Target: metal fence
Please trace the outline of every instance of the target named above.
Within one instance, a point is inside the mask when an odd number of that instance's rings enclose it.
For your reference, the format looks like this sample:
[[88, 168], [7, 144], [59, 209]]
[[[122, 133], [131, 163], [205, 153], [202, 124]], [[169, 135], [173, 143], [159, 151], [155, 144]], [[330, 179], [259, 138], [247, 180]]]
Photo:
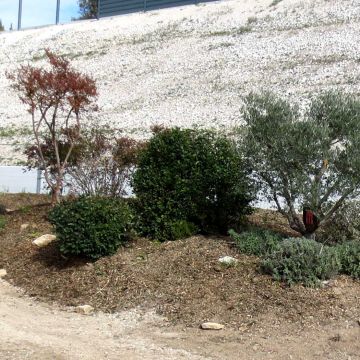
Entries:
[[99, 0], [98, 5], [98, 17], [104, 17], [117, 15], [135, 12], [145, 11], [178, 6], [194, 4], [205, 2], [214, 1], [212, 0], [151, 0]]
[[28, 170], [21, 166], [0, 166], [0, 192], [18, 193], [22, 192], [33, 193], [40, 193], [44, 192], [44, 184], [42, 175], [42, 171], [34, 169], [32, 170]]

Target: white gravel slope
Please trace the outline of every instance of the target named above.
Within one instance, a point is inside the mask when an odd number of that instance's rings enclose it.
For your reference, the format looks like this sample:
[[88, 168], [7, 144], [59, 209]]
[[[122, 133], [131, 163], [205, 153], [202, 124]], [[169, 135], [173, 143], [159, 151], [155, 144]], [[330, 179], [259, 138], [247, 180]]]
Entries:
[[[273, 7], [272, 0], [229, 0], [144, 13], [128, 15], [94, 21], [87, 21], [9, 33], [0, 34], [0, 117], [3, 127], [21, 127], [29, 125], [29, 117], [14, 93], [9, 88], [9, 83], [4, 74], [6, 70], [11, 70], [28, 61], [39, 66], [43, 64], [43, 49], [47, 47], [73, 59], [73, 65], [96, 78], [100, 96], [99, 101], [100, 110], [91, 121], [95, 123], [107, 123], [137, 137], [147, 136], [150, 125], [158, 124], [223, 128], [230, 128], [240, 120], [241, 97], [251, 91], [269, 90], [288, 95], [295, 100], [302, 101], [308, 93], [333, 88], [340, 88], [353, 92], [359, 92], [360, 66], [360, 0], [283, 0]], [[14, 154], [10, 147], [0, 146], [2, 162], [14, 162], [20, 153]]]

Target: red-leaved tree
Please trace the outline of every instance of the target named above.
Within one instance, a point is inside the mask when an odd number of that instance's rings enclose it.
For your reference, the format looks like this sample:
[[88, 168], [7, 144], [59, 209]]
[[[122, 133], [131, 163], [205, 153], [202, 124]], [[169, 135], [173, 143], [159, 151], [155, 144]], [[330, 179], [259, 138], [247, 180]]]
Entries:
[[[61, 191], [63, 186], [65, 173], [72, 151], [80, 138], [81, 128], [81, 115], [92, 110], [96, 110], [95, 101], [97, 97], [97, 91], [95, 82], [92, 78], [73, 69], [64, 57], [56, 55], [48, 49], [45, 52], [49, 62], [50, 68], [39, 68], [28, 65], [24, 65], [15, 71], [6, 73], [7, 77], [12, 83], [11, 87], [18, 92], [20, 100], [26, 105], [31, 116], [33, 132], [35, 140], [35, 148], [39, 165], [44, 171], [46, 181], [52, 193], [52, 204], [59, 203]], [[43, 149], [43, 143], [50, 140], [50, 146], [47, 150], [52, 152], [53, 164], [49, 164], [49, 156], [45, 156]], [[68, 144], [65, 151], [61, 146], [64, 142]]]

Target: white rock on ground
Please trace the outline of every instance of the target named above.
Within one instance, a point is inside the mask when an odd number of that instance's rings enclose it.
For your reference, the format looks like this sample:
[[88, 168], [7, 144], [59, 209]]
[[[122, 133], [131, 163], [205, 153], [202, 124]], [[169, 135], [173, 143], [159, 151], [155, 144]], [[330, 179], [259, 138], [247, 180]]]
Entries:
[[22, 231], [26, 230], [29, 226], [29, 224], [28, 223], [24, 223], [26, 224], [22, 224], [20, 227], [21, 232]]
[[51, 234], [46, 234], [44, 235], [43, 235], [33, 241], [33, 244], [39, 247], [40, 248], [47, 246], [47, 245], [56, 240], [56, 236]]
[[94, 308], [92, 306], [88, 305], [81, 305], [76, 307], [76, 312], [80, 313], [84, 315], [89, 315], [93, 313], [94, 312]]
[[235, 265], [239, 262], [238, 261], [236, 258], [229, 256], [226, 256], [219, 258], [218, 261], [223, 264], [231, 266]]
[[202, 324], [201, 325], [201, 329], [206, 330], [219, 330], [224, 329], [225, 326], [221, 324], [212, 322], [206, 322]]
[[7, 271], [4, 269], [0, 269], [0, 278], [2, 278], [6, 276], [7, 275]]
[[91, 118], [87, 116], [86, 123], [102, 124], [106, 123], [117, 129], [122, 128], [125, 134], [140, 138], [149, 136], [149, 125], [159, 124], [188, 127], [195, 125], [229, 130], [241, 121], [240, 112], [243, 96], [251, 91], [270, 90], [288, 97], [305, 106], [308, 93], [337, 88], [360, 94], [360, 19], [359, 0], [282, 0], [275, 6], [271, 6], [272, 0], [230, 0], [133, 14], [92, 21], [75, 22], [70, 24], [20, 31], [0, 33], [0, 110], [1, 126], [19, 130], [15, 136], [0, 147], [1, 163], [12, 163], [21, 158], [22, 150], [15, 151], [14, 140], [26, 140], [26, 136], [19, 133], [26, 127], [30, 127], [30, 117], [10, 87], [4, 71], [12, 70], [23, 64], [44, 65], [44, 47], [71, 58], [74, 67], [91, 75], [96, 79], [99, 92], [99, 112]]

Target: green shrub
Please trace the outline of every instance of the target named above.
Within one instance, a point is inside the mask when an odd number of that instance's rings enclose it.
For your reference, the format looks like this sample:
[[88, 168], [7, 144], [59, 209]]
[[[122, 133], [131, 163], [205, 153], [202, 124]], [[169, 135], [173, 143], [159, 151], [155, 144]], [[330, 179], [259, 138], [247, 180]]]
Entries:
[[257, 228], [252, 230], [243, 232], [241, 233], [237, 233], [233, 230], [229, 230], [229, 234], [235, 242], [237, 247], [241, 253], [244, 253], [250, 255], [262, 256], [274, 251], [278, 247], [279, 243], [282, 239], [280, 235], [270, 231], [262, 229]]
[[0, 215], [5, 215], [7, 213], [6, 208], [6, 206], [5, 205], [0, 203]]
[[262, 262], [261, 267], [264, 272], [272, 275], [274, 279], [284, 281], [290, 285], [296, 283], [302, 283], [307, 286], [318, 286], [321, 280], [329, 279], [340, 271], [340, 261], [335, 248], [325, 246], [313, 240], [302, 238], [290, 238], [282, 241], [274, 252], [268, 254]]
[[189, 237], [197, 233], [198, 229], [194, 224], [189, 222], [185, 220], [179, 220], [172, 223], [168, 224], [169, 228], [170, 238], [175, 240]]
[[4, 229], [6, 224], [6, 220], [4, 216], [0, 215], [0, 230]]
[[82, 197], [75, 200], [62, 203], [56, 206], [49, 214], [49, 220], [55, 227], [60, 249], [64, 255], [83, 255], [95, 259], [115, 253], [119, 246], [126, 241], [131, 222], [131, 218], [128, 206], [124, 201], [114, 198], [88, 197]]
[[208, 131], [173, 128], [174, 129], [161, 129], [156, 132], [140, 155], [138, 167], [133, 180], [134, 191], [138, 199], [136, 209], [139, 216], [139, 229], [141, 233], [161, 241], [174, 239], [181, 235], [178, 231], [180, 226], [176, 224], [177, 230], [172, 229], [177, 222], [185, 222], [193, 224], [192, 228], [204, 232], [218, 232], [225, 233], [232, 222], [237, 222], [244, 214], [249, 213], [250, 209], [248, 205], [251, 199], [250, 190], [247, 180], [242, 160], [234, 144], [224, 136]]
[[337, 246], [337, 250], [340, 257], [341, 265], [341, 272], [351, 276], [355, 278], [360, 279], [360, 241], [351, 241]]
[[360, 240], [360, 201], [351, 201], [343, 207], [334, 215], [329, 223], [323, 228], [319, 229], [316, 235], [316, 240], [323, 243], [330, 244], [336, 244], [345, 242], [353, 240]]

